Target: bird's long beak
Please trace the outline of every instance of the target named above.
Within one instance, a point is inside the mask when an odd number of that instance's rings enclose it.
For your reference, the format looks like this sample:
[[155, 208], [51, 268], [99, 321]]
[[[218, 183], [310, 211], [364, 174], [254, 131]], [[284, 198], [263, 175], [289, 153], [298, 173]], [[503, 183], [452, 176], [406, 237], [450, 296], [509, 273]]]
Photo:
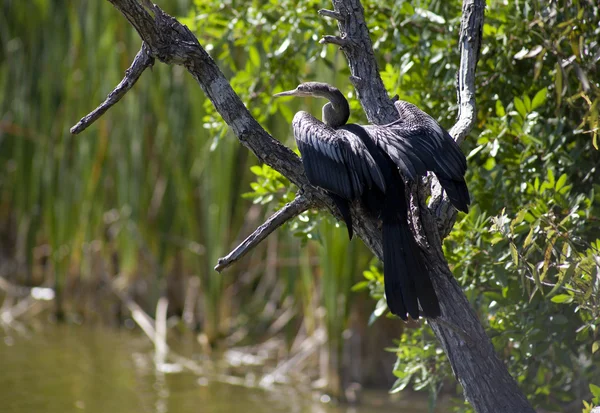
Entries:
[[308, 95], [303, 92], [297, 90], [297, 89], [293, 89], [295, 90], [286, 91], [278, 93], [273, 95], [274, 97], [293, 96], [306, 96]]

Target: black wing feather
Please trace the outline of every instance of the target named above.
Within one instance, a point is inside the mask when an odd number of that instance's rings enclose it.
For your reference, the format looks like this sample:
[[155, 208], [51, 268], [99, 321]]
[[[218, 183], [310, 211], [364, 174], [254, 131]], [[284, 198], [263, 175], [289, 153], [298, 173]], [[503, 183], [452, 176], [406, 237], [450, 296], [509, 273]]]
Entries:
[[381, 191], [385, 191], [385, 183], [380, 170], [362, 141], [355, 133], [344, 129], [334, 130], [321, 122], [306, 112], [299, 112], [295, 116], [292, 124], [295, 136], [302, 158], [307, 177], [312, 184], [327, 190], [349, 201], [360, 197], [366, 188], [378, 187]]
[[453, 205], [461, 211], [467, 212], [470, 199], [464, 177], [467, 167], [466, 158], [452, 137], [430, 116], [412, 104], [402, 101], [396, 101], [395, 106], [400, 115], [400, 120], [384, 126], [369, 126], [365, 128], [379, 147], [388, 154], [406, 178], [415, 179], [417, 175], [425, 175], [427, 170], [435, 173]]

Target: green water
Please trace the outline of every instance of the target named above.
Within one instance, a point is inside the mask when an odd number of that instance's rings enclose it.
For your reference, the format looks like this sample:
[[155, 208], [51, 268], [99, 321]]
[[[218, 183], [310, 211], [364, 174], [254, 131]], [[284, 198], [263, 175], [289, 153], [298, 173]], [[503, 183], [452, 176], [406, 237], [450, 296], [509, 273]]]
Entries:
[[341, 407], [313, 400], [309, 397], [295, 394], [293, 390], [280, 387], [270, 391], [240, 386], [208, 382], [197, 375], [185, 372], [165, 374], [156, 371], [152, 361], [153, 349], [147, 338], [131, 331], [77, 326], [50, 326], [34, 332], [0, 331], [0, 412], [32, 412], [56, 413], [69, 412], [172, 412], [249, 413], [254, 412], [343, 413], [384, 413], [391, 412], [418, 413], [427, 411], [425, 399], [413, 397], [392, 401], [385, 392], [365, 394], [366, 402], [360, 407]]

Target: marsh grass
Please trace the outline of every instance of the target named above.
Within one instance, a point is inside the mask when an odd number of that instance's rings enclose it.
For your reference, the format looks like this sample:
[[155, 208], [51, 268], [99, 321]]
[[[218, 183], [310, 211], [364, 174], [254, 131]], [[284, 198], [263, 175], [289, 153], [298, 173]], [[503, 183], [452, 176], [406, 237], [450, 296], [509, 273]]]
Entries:
[[[160, 297], [167, 297], [169, 316], [185, 317], [184, 328], [201, 333], [211, 345], [227, 338], [239, 343], [265, 339], [273, 335], [283, 335], [290, 344], [310, 338], [324, 327], [328, 338], [324, 348], [330, 363], [325, 374], [336, 395], [340, 395], [340, 363], [350, 304], [350, 289], [370, 255], [356, 242], [348, 243], [345, 229], [324, 218], [318, 226], [319, 244], [299, 240], [288, 228], [280, 230], [246, 259], [222, 275], [213, 270], [215, 262], [274, 210], [241, 197], [255, 177], [248, 170], [257, 162], [214, 114], [200, 89], [182, 68], [159, 64], [147, 71], [121, 102], [81, 135], [71, 136], [68, 128], [105, 98], [106, 94], [118, 83], [140, 45], [136, 34], [107, 2], [82, 2], [75, 5], [60, 1], [40, 0], [23, 7], [13, 1], [4, 1], [0, 15], [0, 197], [0, 260], [11, 264], [2, 275], [17, 286], [51, 285], [55, 292], [53, 314], [58, 320], [121, 323], [130, 316], [115, 289], [135, 300], [147, 314], [153, 314]], [[292, 110], [251, 108], [272, 132], [289, 138]], [[299, 101], [289, 105], [295, 107], [310, 105], [316, 114], [323, 102]], [[335, 82], [335, 72], [323, 66], [321, 80]], [[236, 62], [248, 60], [244, 50], [237, 49]]]

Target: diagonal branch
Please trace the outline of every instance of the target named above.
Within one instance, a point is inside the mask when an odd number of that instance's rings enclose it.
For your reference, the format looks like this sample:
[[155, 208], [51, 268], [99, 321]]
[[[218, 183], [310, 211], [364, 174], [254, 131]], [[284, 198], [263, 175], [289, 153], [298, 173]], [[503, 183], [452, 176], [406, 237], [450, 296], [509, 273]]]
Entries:
[[[146, 63], [155, 59], [167, 64], [175, 64], [184, 66], [196, 80], [221, 116], [241, 142], [255, 154], [258, 159], [284, 175], [301, 190], [303, 197], [284, 212], [288, 213], [306, 202], [309, 207], [328, 208], [335, 215], [339, 213], [333, 201], [322, 192], [311, 186], [307, 180], [300, 159], [292, 151], [273, 138], [252, 116], [212, 58], [202, 47], [195, 36], [188, 28], [147, 0], [107, 0], [122, 13], [137, 31], [144, 43], [132, 66], [138, 78]], [[128, 73], [122, 82], [100, 107], [80, 121], [73, 129], [73, 133], [78, 133], [98, 118], [133, 86], [133, 73]], [[255, 242], [247, 245], [242, 245], [228, 256], [232, 258], [233, 253], [244, 255], [259, 242]], [[280, 218], [296, 216], [281, 214]], [[264, 232], [262, 239], [272, 231]], [[259, 235], [260, 227], [254, 235]], [[224, 260], [224, 267], [228, 265]]]
[[221, 272], [228, 267], [239, 260], [275, 230], [287, 222], [309, 209], [313, 205], [302, 195], [298, 195], [295, 199], [276, 212], [264, 223], [260, 226], [238, 246], [226, 256], [219, 259], [217, 264], [214, 269], [219, 272]]
[[144, 43], [134, 59], [133, 63], [126, 71], [123, 79], [107, 97], [105, 101], [101, 104], [93, 111], [84, 117], [74, 126], [69, 130], [73, 134], [77, 134], [83, 131], [98, 119], [111, 107], [115, 104], [132, 88], [146, 68], [153, 66], [154, 62], [154, 58], [149, 55], [147, 45]]

